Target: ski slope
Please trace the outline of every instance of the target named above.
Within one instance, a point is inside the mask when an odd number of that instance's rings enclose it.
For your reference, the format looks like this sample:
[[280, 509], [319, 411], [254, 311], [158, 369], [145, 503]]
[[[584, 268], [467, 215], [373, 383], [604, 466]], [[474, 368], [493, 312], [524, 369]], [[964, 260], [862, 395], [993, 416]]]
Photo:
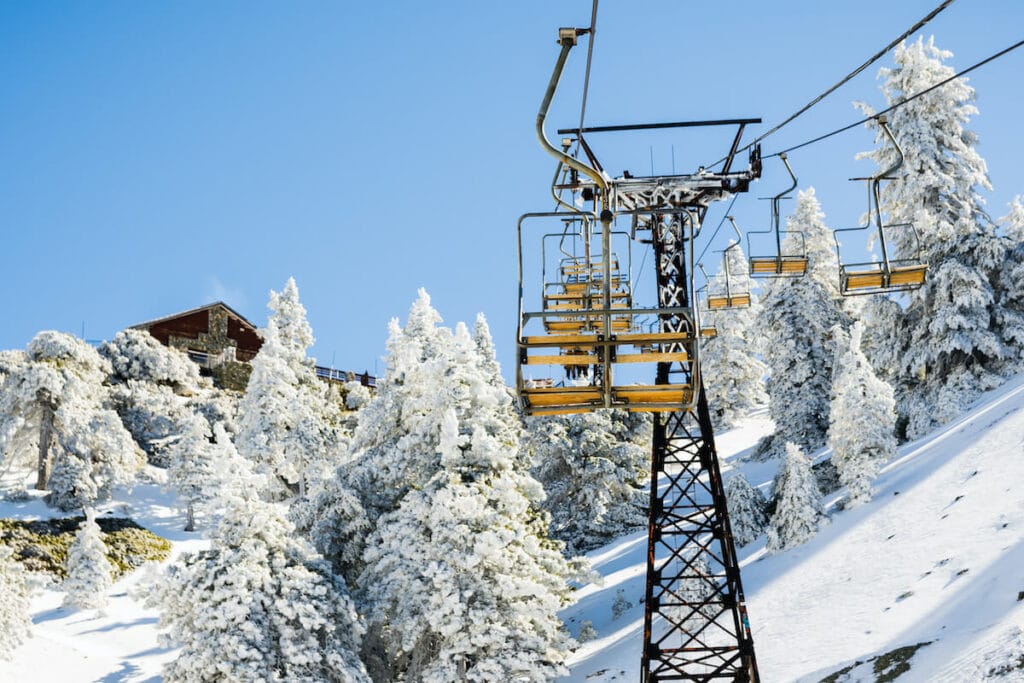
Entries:
[[[834, 510], [842, 491], [827, 497], [832, 522], [806, 545], [776, 556], [765, 553], [763, 539], [740, 550], [744, 585], [762, 681], [818, 682], [840, 669], [849, 668], [837, 681], [876, 681], [873, 658], [905, 646], [927, 643], [910, 658], [910, 670], [897, 680], [962, 683], [985, 680], [990, 670], [1007, 670], [997, 681], [1024, 681], [1024, 459], [1024, 376], [987, 395], [958, 421], [900, 449], [897, 458], [881, 471], [871, 503], [849, 511]], [[603, 584], [583, 586], [578, 603], [562, 613], [575, 634], [584, 620], [592, 621], [599, 638], [584, 644], [571, 661], [572, 674], [563, 681], [636, 681], [639, 676], [646, 539], [640, 532], [589, 554], [595, 568], [604, 578]], [[727, 465], [744, 470], [750, 480], [769, 486], [772, 463], [743, 463], [738, 456], [771, 428], [761, 416], [716, 440]], [[611, 607], [619, 590], [632, 603], [629, 611], [614, 620]]]
[[[897, 680], [960, 683], [982, 681], [991, 669], [1015, 666], [1024, 650], [1024, 532], [1024, 376], [985, 396], [965, 417], [917, 442], [905, 444], [877, 481], [874, 501], [853, 511], [832, 512], [832, 521], [809, 544], [776, 556], [765, 554], [762, 540], [741, 550], [744, 584], [763, 682], [816, 682], [844, 667], [853, 667], [837, 682], [876, 681], [869, 658], [906, 646], [930, 641], [910, 659], [911, 670]], [[144, 609], [130, 594], [141, 578], [140, 571], [114, 584], [110, 605], [102, 614], [61, 609], [62, 592], [48, 588], [33, 600], [34, 637], [20, 648], [11, 662], [0, 661], [0, 681], [137, 683], [160, 681], [160, 666], [175, 655], [157, 642], [156, 611]], [[572, 674], [564, 682], [638, 681], [646, 535], [638, 532], [593, 552], [589, 556], [604, 582], [581, 587], [578, 602], [562, 613], [574, 634], [584, 620], [592, 621], [599, 638], [583, 644], [570, 662]], [[173, 499], [154, 484], [141, 485], [100, 510], [128, 516], [174, 543], [174, 555], [205, 546], [200, 533], [183, 533], [184, 520]], [[741, 468], [751, 481], [768, 486], [777, 463], [742, 462], [742, 457], [772, 426], [766, 415], [758, 414], [716, 440], [727, 471]], [[0, 503], [0, 517], [48, 517], [52, 512], [40, 502]], [[611, 608], [619, 592], [630, 607], [615, 620]], [[1024, 681], [1024, 669], [1014, 669], [997, 681]], [[841, 493], [826, 499], [832, 506]]]

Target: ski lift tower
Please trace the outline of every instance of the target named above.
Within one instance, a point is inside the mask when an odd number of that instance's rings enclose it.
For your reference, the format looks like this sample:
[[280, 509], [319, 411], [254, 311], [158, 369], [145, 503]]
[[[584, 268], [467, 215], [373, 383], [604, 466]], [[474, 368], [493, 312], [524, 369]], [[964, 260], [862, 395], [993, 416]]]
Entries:
[[[758, 118], [559, 129], [563, 138], [558, 148], [549, 141], [544, 129], [546, 115], [570, 51], [587, 29], [559, 29], [560, 52], [537, 118], [537, 134], [542, 146], [558, 160], [552, 190], [556, 211], [524, 214], [519, 220], [519, 301], [517, 392], [527, 415], [581, 413], [609, 407], [653, 414], [653, 427], [642, 670], [641, 681], [728, 681], [756, 683], [759, 677], [700, 366], [700, 315], [694, 283], [694, 249], [709, 204], [746, 190], [761, 171], [759, 148], [754, 147], [745, 170], [731, 170], [745, 125], [760, 122]], [[701, 169], [691, 174], [611, 178], [603, 169], [585, 136], [641, 130], [733, 126], [737, 129], [721, 171]], [[540, 309], [529, 310], [524, 303], [523, 246], [525, 224], [541, 220], [566, 224], [561, 265], [542, 276]], [[626, 297], [620, 290], [620, 259], [611, 249], [616, 224], [626, 224], [635, 251], [652, 250], [657, 301], [643, 307], [632, 289]], [[544, 364], [560, 377], [532, 378]], [[643, 382], [635, 381], [638, 368], [649, 373]], [[654, 320], [653, 331], [641, 322]]]

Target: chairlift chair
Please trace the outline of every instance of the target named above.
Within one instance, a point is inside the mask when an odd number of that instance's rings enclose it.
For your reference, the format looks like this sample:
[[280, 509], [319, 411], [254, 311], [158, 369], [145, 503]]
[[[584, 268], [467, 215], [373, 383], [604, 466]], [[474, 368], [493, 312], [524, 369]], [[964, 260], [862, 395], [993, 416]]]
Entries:
[[[798, 182], [784, 152], [779, 155], [793, 183], [783, 191], [771, 198], [771, 227], [764, 231], [748, 231], [747, 236], [750, 275], [757, 277], [800, 277], [806, 273], [808, 262], [803, 232], [780, 229], [780, 202], [786, 195], [797, 187]], [[767, 240], [774, 241], [774, 253], [764, 255], [761, 248]], [[790, 252], [784, 252], [784, 245], [788, 248], [792, 246], [796, 241], [797, 250]], [[754, 236], [765, 236], [766, 240], [761, 238]]]
[[697, 264], [705, 277], [706, 283], [705, 309], [710, 311], [746, 308], [751, 305], [751, 291], [739, 288], [734, 284], [729, 264], [729, 251], [739, 246], [738, 242], [731, 245], [722, 251], [722, 272], [714, 276], [709, 276], [701, 264]]
[[[868, 213], [867, 222], [864, 226], [834, 230], [834, 236], [839, 256], [840, 293], [845, 296], [863, 295], [915, 290], [924, 284], [928, 264], [923, 262], [920, 246], [920, 236], [912, 222], [884, 224], [881, 217], [879, 185], [882, 180], [897, 180], [893, 174], [903, 165], [904, 155], [883, 115], [876, 118], [879, 125], [897, 153], [897, 159], [894, 165], [874, 176], [850, 179], [868, 181]], [[840, 233], [869, 231], [874, 228], [882, 258], [859, 263], [843, 263]], [[913, 246], [910, 257], [890, 258], [888, 238], [898, 233], [909, 236]]]
[[[717, 326], [711, 323], [705, 322], [704, 316], [702, 313], [699, 317], [699, 336], [703, 339], [710, 339], [718, 336]], [[701, 293], [704, 292], [705, 296], [702, 298], [706, 298], [706, 294], [707, 284], [700, 291], [699, 289], [695, 298], [699, 302], [701, 298]], [[703, 313], [707, 313], [706, 309]]]

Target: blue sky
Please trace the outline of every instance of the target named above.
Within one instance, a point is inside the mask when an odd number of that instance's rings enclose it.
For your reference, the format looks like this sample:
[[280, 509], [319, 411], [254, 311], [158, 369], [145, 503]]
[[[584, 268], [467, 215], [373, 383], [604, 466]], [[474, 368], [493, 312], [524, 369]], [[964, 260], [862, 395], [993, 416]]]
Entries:
[[[448, 325], [486, 312], [508, 376], [512, 369], [516, 300], [514, 225], [519, 213], [549, 209], [548, 186], [554, 165], [533, 139], [534, 117], [557, 53], [556, 27], [589, 24], [590, 2], [525, 0], [513, 3], [189, 2], [3, 3], [0, 7], [0, 213], [2, 270], [0, 348], [21, 348], [40, 329], [58, 329], [102, 339], [129, 325], [221, 299], [262, 325], [268, 292], [295, 276], [318, 341], [312, 352], [321, 363], [371, 373], [383, 353], [388, 319], [405, 314], [419, 287], [427, 288]], [[602, 1], [586, 121], [588, 125], [757, 116], [772, 125], [828, 86], [929, 11], [937, 0], [738, 1], [727, 6], [671, 0]], [[973, 121], [995, 190], [987, 195], [993, 216], [1002, 216], [1012, 195], [1024, 192], [1024, 145], [1018, 124], [1024, 49], [971, 74], [981, 114]], [[863, 188], [845, 180], [873, 170], [853, 155], [872, 146], [871, 133], [859, 129], [791, 156], [802, 186], [815, 185], [831, 227], [853, 226], [863, 210]], [[1016, 0], [958, 1], [925, 29], [961, 69], [1020, 39], [1024, 5]], [[714, 159], [726, 140], [683, 133], [599, 141], [609, 171], [660, 172], [689, 170]], [[882, 102], [874, 67], [764, 144], [766, 154], [859, 118], [850, 101]], [[585, 43], [573, 56], [550, 116], [552, 130], [578, 121]], [[756, 199], [786, 186], [781, 168], [770, 163], [761, 182], [734, 207], [741, 226], [764, 227], [769, 207]], [[722, 206], [707, 217], [717, 223]]]

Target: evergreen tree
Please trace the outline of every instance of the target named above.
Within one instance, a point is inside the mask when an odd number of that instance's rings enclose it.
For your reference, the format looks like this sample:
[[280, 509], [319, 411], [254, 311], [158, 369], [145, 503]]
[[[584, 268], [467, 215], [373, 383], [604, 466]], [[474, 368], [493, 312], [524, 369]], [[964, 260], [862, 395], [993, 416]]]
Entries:
[[[895, 341], [900, 353], [898, 404], [909, 419], [908, 434], [913, 439], [958, 414], [979, 392], [1001, 383], [998, 371], [1007, 354], [1005, 334], [1016, 334], [1016, 326], [1004, 331], [994, 324], [1000, 317], [997, 276], [1004, 263], [1006, 246], [984, 210], [979, 188], [991, 189], [985, 162], [976, 151], [977, 135], [964, 126], [976, 112], [974, 90], [961, 78], [890, 112], [890, 126], [905, 155], [901, 179], [881, 185], [882, 208], [891, 223], [913, 222], [920, 236], [921, 257], [930, 265], [925, 286], [911, 293]], [[921, 39], [911, 45], [901, 44], [895, 51], [896, 68], [880, 70], [886, 103], [890, 105], [953, 75], [955, 70], [942, 62], [952, 55]], [[898, 258], [918, 258], [918, 245], [907, 231], [893, 231], [889, 253]], [[888, 144], [863, 155], [874, 160], [880, 168], [888, 168], [895, 160], [895, 150]], [[869, 114], [874, 112], [866, 105], [860, 105]], [[940, 396], [952, 403], [939, 404]]]
[[130, 483], [143, 462], [139, 451], [117, 415], [109, 406], [109, 389], [105, 384], [111, 366], [92, 347], [67, 334], [44, 330], [28, 344], [24, 362], [12, 368], [0, 389], [0, 457], [6, 464], [22, 466], [36, 464], [38, 474], [36, 488], [51, 491], [47, 502], [64, 510], [79, 508], [109, 497], [112, 486]]
[[828, 333], [834, 325], [848, 323], [837, 288], [837, 260], [832, 249], [832, 233], [824, 223], [824, 216], [813, 189], [799, 192], [796, 211], [787, 221], [787, 230], [791, 231], [784, 243], [785, 253], [797, 253], [805, 249], [808, 259], [807, 274], [803, 277], [774, 280], [768, 290], [759, 320], [759, 328], [765, 332], [764, 356], [771, 371], [767, 381], [770, 413], [776, 425], [776, 433], [760, 445], [762, 454], [776, 454], [785, 441], [793, 441], [813, 450], [823, 445], [828, 423], [828, 407], [832, 370], [832, 357]]
[[0, 659], [10, 659], [13, 653], [31, 634], [30, 600], [31, 592], [26, 570], [14, 557], [14, 552], [10, 547], [0, 544]]
[[753, 542], [764, 532], [767, 525], [766, 502], [764, 495], [758, 489], [753, 487], [740, 472], [726, 481], [725, 492], [728, 505], [730, 523], [735, 543], [741, 547]]
[[[841, 309], [843, 300], [839, 291], [839, 265], [836, 249], [834, 233], [825, 222], [825, 216], [813, 186], [798, 192], [797, 203], [793, 214], [787, 218], [787, 230], [802, 234], [803, 238], [803, 247], [808, 258], [807, 275], [824, 287], [832, 301], [838, 302]], [[799, 238], [793, 235], [788, 247], [792, 253], [798, 252], [800, 247]]]
[[868, 296], [865, 300], [859, 312], [858, 318], [864, 325], [861, 348], [877, 375], [889, 383], [893, 381], [899, 376], [900, 358], [899, 350], [895, 343], [903, 319], [903, 311], [899, 304], [891, 298], [882, 296]]
[[289, 511], [289, 519], [296, 525], [296, 530], [310, 541], [321, 555], [330, 562], [335, 572], [353, 586], [363, 568], [362, 557], [367, 536], [372, 529], [357, 495], [347, 486], [346, 465], [342, 464], [335, 475], [317, 484], [307, 497], [297, 499]]
[[[680, 578], [678, 585], [673, 592], [662, 598], [665, 602], [664, 608], [670, 618], [680, 626], [690, 637], [699, 637], [718, 613], [718, 609], [712, 605], [703, 605], [704, 601], [715, 595], [718, 589], [718, 580], [712, 575], [710, 565], [705, 557], [693, 549], [685, 552], [685, 561], [679, 560], [674, 562], [673, 570]], [[703, 639], [716, 636], [720, 634], [706, 634]]]
[[118, 333], [113, 341], [105, 343], [99, 353], [111, 363], [111, 404], [134, 439], [144, 450], [151, 464], [165, 467], [168, 463], [167, 446], [196, 411], [197, 405], [215, 391], [209, 381], [200, 378], [198, 366], [179, 350], [166, 347], [145, 330], [128, 329]]
[[1009, 246], [1005, 262], [1000, 270], [1001, 307], [999, 312], [998, 327], [1011, 348], [1008, 357], [1006, 373], [1020, 372], [1024, 367], [1024, 197], [1018, 195], [1011, 201], [1009, 214], [1001, 219]]
[[[367, 602], [372, 640], [367, 657], [375, 680], [413, 680], [426, 682], [514, 680], [542, 681], [564, 672], [563, 663], [571, 645], [556, 614], [571, 598], [566, 581], [574, 569], [561, 555], [560, 545], [546, 538], [547, 518], [539, 508], [544, 489], [527, 472], [525, 456], [519, 449], [520, 426], [507, 391], [494, 383], [494, 369], [461, 323], [454, 335], [436, 330], [437, 317], [422, 291], [404, 331], [393, 330], [388, 375], [377, 397], [363, 410], [371, 412], [385, 400], [394, 400], [412, 377], [421, 383], [404, 396], [398, 411], [400, 425], [412, 428], [396, 440], [397, 452], [381, 463], [402, 492], [391, 510], [382, 510], [364, 552], [366, 566], [359, 583]], [[421, 480], [405, 479], [412, 472], [430, 473]], [[392, 459], [396, 457], [408, 466], [401, 470]]]
[[439, 350], [451, 345], [451, 331], [437, 326], [442, 318], [431, 305], [429, 295], [422, 288], [411, 308], [404, 329], [395, 319], [390, 322], [385, 373], [378, 381], [375, 395], [360, 411], [360, 418], [349, 448], [354, 460], [344, 471], [350, 487], [359, 497], [371, 524], [382, 514], [394, 510], [408, 489], [430, 479], [440, 466], [438, 451], [442, 406], [455, 389], [463, 390], [443, 376], [451, 370], [439, 356]]
[[239, 426], [235, 441], [238, 451], [270, 474], [267, 494], [273, 501], [291, 497], [294, 490], [303, 496], [308, 485], [328, 474], [341, 436], [327, 418], [327, 388], [316, 376], [314, 361], [305, 354], [314, 340], [294, 281], [290, 278], [281, 293], [271, 292], [269, 307], [271, 311], [267, 326], [260, 331], [263, 345], [251, 364], [252, 372], [244, 395], [239, 405]]
[[478, 352], [481, 359], [482, 369], [497, 386], [505, 386], [489, 326], [483, 313], [478, 313], [475, 322], [473, 332], [473, 339], [477, 346]]
[[800, 446], [792, 443], [786, 443], [786, 458], [783, 469], [775, 483], [776, 508], [768, 527], [767, 550], [771, 552], [781, 552], [806, 542], [816, 533], [822, 523], [824, 515], [820, 493], [811, 467], [811, 463]]
[[650, 419], [645, 414], [614, 410], [600, 410], [576, 415], [529, 418], [524, 447], [531, 454], [534, 475], [542, 484], [547, 494], [542, 506], [551, 516], [551, 535], [566, 543], [570, 553], [581, 553], [605, 544], [617, 537], [646, 525], [647, 483], [649, 479]]
[[242, 474], [224, 490], [225, 512], [212, 535], [210, 550], [183, 555], [152, 588], [146, 604], [161, 609], [162, 643], [182, 647], [176, 659], [164, 668], [165, 681], [289, 681], [363, 683], [369, 680], [357, 655], [363, 630], [344, 583], [305, 543], [295, 538], [294, 529], [273, 504], [261, 501], [251, 492], [262, 487], [258, 480]]
[[177, 491], [179, 499], [186, 505], [186, 520], [185, 531], [194, 531], [197, 514], [215, 515], [218, 511], [218, 491], [245, 467], [222, 423], [215, 424], [212, 431], [204, 417], [193, 414], [176, 441], [168, 450], [170, 462], [167, 473], [169, 485]]
[[[716, 427], [725, 429], [734, 426], [737, 420], [757, 406], [766, 404], [768, 399], [765, 389], [766, 365], [757, 358], [758, 348], [755, 322], [761, 307], [757, 297], [751, 293], [751, 307], [703, 314], [708, 319], [701, 324], [712, 323], [717, 330], [717, 336], [703, 341], [700, 348], [702, 376], [711, 415]], [[748, 273], [747, 259], [740, 246], [736, 244], [725, 251], [730, 278], [737, 291], [751, 291], [754, 283]], [[723, 275], [712, 282], [724, 281]]]
[[769, 412], [777, 427], [774, 435], [763, 442], [759, 450], [762, 455], [776, 455], [784, 442], [792, 442], [811, 450], [824, 446], [829, 422], [829, 403], [833, 370], [833, 355], [830, 337], [833, 326], [849, 323], [840, 301], [836, 284], [838, 270], [834, 253], [826, 246], [832, 239], [813, 189], [799, 193], [795, 212], [787, 222], [787, 228], [794, 232], [786, 237], [784, 249], [785, 253], [798, 253], [801, 243], [795, 233], [802, 233], [808, 258], [808, 270], [806, 276], [776, 279], [772, 282], [764, 299], [757, 326], [765, 336], [764, 357], [771, 371], [766, 384], [769, 400]]
[[95, 512], [90, 508], [86, 508], [85, 517], [68, 552], [66, 563], [67, 578], [63, 585], [65, 593], [63, 606], [81, 609], [100, 609], [106, 606], [108, 599], [108, 592], [113, 583], [112, 576], [113, 568], [107, 557], [103, 534], [95, 520]]
[[831, 423], [828, 435], [829, 446], [833, 449], [832, 461], [838, 472], [840, 481], [848, 490], [848, 504], [855, 507], [871, 498], [871, 485], [879, 470], [896, 452], [895, 425], [895, 402], [892, 388], [885, 382], [877, 378], [860, 348], [864, 324], [859, 322], [852, 327], [850, 335], [838, 334], [836, 370], [831, 407]]

